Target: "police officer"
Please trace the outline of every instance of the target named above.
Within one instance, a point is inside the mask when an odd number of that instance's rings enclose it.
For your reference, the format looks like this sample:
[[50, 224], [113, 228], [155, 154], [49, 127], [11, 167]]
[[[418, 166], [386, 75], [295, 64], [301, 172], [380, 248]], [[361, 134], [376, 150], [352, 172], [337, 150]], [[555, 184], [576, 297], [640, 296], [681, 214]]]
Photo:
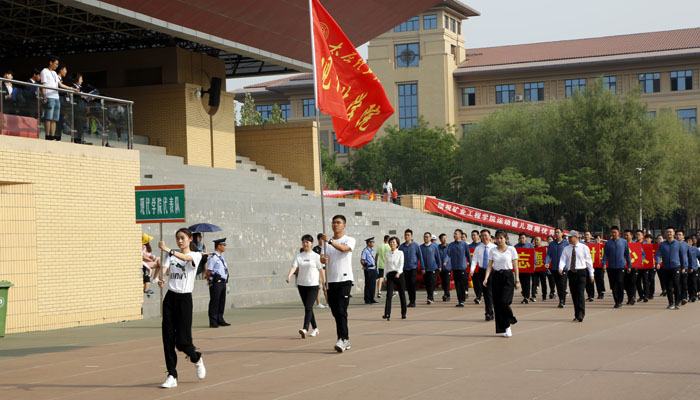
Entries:
[[210, 300], [208, 310], [210, 328], [217, 328], [220, 326], [229, 326], [230, 324], [225, 321], [223, 317], [225, 308], [226, 290], [226, 286], [229, 274], [226, 262], [223, 257], [223, 253], [226, 248], [226, 238], [214, 240], [215, 251], [211, 256], [207, 264], [206, 274], [206, 278], [209, 284]]
[[366, 245], [361, 254], [361, 262], [365, 280], [364, 295], [364, 300], [365, 304], [372, 304], [379, 303], [374, 299], [375, 293], [377, 277], [377, 267], [375, 263], [374, 241], [374, 236], [365, 240]]

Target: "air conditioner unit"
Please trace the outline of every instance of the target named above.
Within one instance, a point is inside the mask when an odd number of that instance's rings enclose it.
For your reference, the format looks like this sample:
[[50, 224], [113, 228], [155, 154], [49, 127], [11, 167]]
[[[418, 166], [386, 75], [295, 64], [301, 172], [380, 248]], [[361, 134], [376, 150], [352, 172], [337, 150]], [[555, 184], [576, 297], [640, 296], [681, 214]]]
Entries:
[[514, 97], [514, 101], [517, 102], [522, 102], [523, 100], [523, 95], [515, 95]]

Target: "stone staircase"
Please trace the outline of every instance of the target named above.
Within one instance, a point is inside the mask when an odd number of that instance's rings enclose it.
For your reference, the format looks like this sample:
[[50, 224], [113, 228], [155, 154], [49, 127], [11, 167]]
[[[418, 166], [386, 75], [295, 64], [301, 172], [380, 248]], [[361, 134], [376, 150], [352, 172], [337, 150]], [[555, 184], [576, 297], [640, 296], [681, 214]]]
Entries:
[[[181, 157], [167, 156], [156, 151], [141, 151], [141, 185], [184, 184], [186, 189], [186, 224], [163, 224], [164, 239], [169, 247], [174, 247], [174, 232], [181, 227], [205, 221], [222, 227], [222, 232], [203, 234], [208, 251], [213, 251], [213, 239], [227, 237], [227, 249], [225, 255], [230, 270], [229, 291], [226, 308], [294, 301], [299, 298], [295, 285], [284, 282], [294, 256], [299, 251], [301, 235], [308, 233], [315, 237], [321, 230], [320, 196], [279, 175], [275, 174], [245, 157], [237, 157], [237, 170], [218, 169], [184, 165]], [[348, 220], [347, 233], [358, 241], [352, 258], [354, 258], [355, 291], [362, 291], [363, 277], [359, 261], [361, 251], [364, 247], [364, 239], [375, 236], [380, 243], [385, 233], [402, 237], [405, 228], [411, 228], [418, 242], [422, 242], [422, 232], [447, 233], [451, 240], [453, 229], [460, 228], [467, 231], [478, 227], [472, 225], [430, 215], [393, 204], [363, 200], [325, 198], [326, 228], [330, 232], [330, 218], [336, 214], [344, 214]], [[209, 297], [205, 281], [197, 281], [193, 295], [195, 311], [206, 311]], [[157, 286], [151, 286], [156, 293], [150, 297], [144, 296], [143, 314], [145, 318], [159, 315], [159, 292]], [[154, 237], [152, 246], [156, 247], [159, 234], [159, 224], [143, 224], [143, 231]]]

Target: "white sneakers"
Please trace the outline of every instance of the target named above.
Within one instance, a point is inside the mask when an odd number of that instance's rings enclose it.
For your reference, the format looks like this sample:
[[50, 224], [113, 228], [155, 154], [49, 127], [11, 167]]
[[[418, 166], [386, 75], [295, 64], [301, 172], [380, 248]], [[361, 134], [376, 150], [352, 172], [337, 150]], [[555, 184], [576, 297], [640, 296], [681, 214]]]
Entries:
[[197, 376], [200, 380], [205, 378], [206, 376], [206, 369], [203, 362], [203, 359], [200, 355], [200, 360], [196, 363], [195, 364]]
[[339, 339], [336, 343], [334, 347], [335, 350], [339, 353], [341, 353], [345, 351], [345, 350], [349, 350], [351, 347], [349, 340], [345, 339]]
[[327, 307], [324, 304], [320, 303], [316, 305], [316, 309], [317, 308], [323, 309]]
[[345, 350], [349, 350], [351, 347], [350, 343], [348, 339], [344, 339], [343, 343], [344, 341]]
[[508, 327], [505, 332], [501, 335], [506, 338], [512, 337], [512, 332], [510, 327]]
[[319, 331], [317, 328], [315, 328], [311, 331], [310, 336], [313, 337], [318, 336], [320, 332]]
[[168, 375], [167, 379], [165, 381], [161, 386], [163, 388], [172, 388], [177, 387], [177, 379], [172, 376], [173, 375]]
[[298, 332], [303, 340], [304, 339], [305, 339], [307, 334], [307, 330], [305, 329], [300, 329]]
[[313, 328], [310, 333], [305, 329], [300, 329], [298, 332], [303, 340], [304, 339], [305, 339], [307, 335], [313, 337], [318, 336], [320, 332], [319, 331], [317, 328]]

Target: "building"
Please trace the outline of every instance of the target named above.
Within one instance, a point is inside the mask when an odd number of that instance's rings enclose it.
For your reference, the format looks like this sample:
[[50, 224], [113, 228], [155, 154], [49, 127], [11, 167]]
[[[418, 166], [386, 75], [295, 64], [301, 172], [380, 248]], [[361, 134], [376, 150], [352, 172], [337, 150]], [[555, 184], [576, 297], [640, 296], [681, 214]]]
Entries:
[[[370, 41], [368, 63], [381, 81], [396, 112], [385, 124], [410, 129], [421, 115], [432, 125], [455, 125], [458, 136], [464, 135], [490, 113], [510, 103], [567, 99], [575, 90], [585, 90], [586, 85], [597, 78], [604, 78], [604, 85], [614, 92], [622, 94], [639, 88], [652, 116], [663, 109], [673, 110], [691, 129], [697, 122], [697, 111], [700, 104], [700, 28], [485, 48], [465, 49], [461, 24], [479, 13], [458, 1], [447, 1], [429, 9]], [[261, 111], [275, 103], [287, 105], [290, 121], [313, 117], [305, 105], [313, 103], [313, 83], [308, 74], [247, 87], [236, 93], [236, 99], [242, 99], [245, 92], [251, 93]], [[339, 160], [343, 161], [348, 150], [334, 142], [330, 119], [322, 119], [322, 140], [339, 154]]]

